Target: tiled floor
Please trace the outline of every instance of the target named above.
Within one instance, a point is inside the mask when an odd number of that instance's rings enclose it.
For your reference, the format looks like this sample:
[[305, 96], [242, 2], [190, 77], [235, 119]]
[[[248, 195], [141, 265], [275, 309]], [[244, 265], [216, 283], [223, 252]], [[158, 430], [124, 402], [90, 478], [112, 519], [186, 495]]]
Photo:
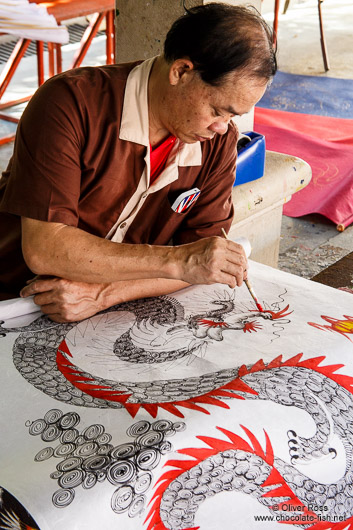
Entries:
[[279, 262], [279, 269], [307, 278], [311, 278], [322, 270], [340, 259], [353, 250], [353, 226], [349, 227], [342, 233], [337, 232], [335, 225], [321, 216], [317, 215], [311, 215], [296, 219], [283, 216], [281, 234]]
[[[279, 68], [284, 71], [299, 74], [341, 77], [353, 79], [353, 35], [352, 31], [353, 7], [351, 0], [325, 0], [322, 5], [331, 70], [324, 74], [320, 45], [317, 6], [317, 0], [292, 0], [286, 15], [280, 15], [278, 36]], [[280, 251], [279, 268], [307, 278], [311, 277], [327, 266], [335, 262], [353, 249], [353, 225], [341, 233], [337, 232], [335, 225], [321, 216], [313, 215], [297, 219], [283, 217]], [[34, 56], [23, 60], [5, 97], [11, 99], [27, 93], [34, 87], [36, 82], [36, 65]], [[105, 41], [103, 36], [97, 38], [93, 44], [84, 64], [96, 65], [104, 63]], [[12, 143], [0, 148], [0, 170], [5, 168], [12, 152]], [[272, 24], [274, 0], [263, 0], [262, 14]], [[68, 65], [77, 45], [72, 44], [64, 48], [64, 66]], [[0, 135], [5, 134], [16, 128], [13, 124], [0, 121]]]

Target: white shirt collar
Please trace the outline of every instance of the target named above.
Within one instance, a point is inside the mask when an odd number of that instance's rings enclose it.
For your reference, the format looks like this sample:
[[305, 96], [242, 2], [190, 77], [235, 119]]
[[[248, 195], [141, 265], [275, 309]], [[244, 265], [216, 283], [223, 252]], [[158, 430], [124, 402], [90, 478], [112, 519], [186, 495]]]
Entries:
[[[149, 130], [148, 107], [148, 80], [152, 66], [156, 57], [153, 57], [136, 66], [128, 75], [125, 91], [119, 138], [120, 139], [140, 144], [149, 148]], [[179, 141], [180, 148], [178, 166], [197, 166], [202, 164], [202, 154], [200, 141], [189, 145]]]

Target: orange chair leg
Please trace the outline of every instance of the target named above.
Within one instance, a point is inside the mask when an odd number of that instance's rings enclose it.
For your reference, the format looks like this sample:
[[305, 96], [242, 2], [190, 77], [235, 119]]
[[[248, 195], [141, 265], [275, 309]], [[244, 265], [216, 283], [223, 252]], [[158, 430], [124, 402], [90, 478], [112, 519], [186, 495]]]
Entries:
[[62, 53], [61, 44], [56, 44], [56, 72], [58, 73], [62, 73]]
[[14, 141], [16, 136], [16, 134], [12, 134], [0, 138], [0, 146], [1, 146]]
[[280, 0], [275, 0], [274, 13], [273, 32], [274, 33], [273, 42], [274, 46], [276, 46], [277, 41], [278, 25], [278, 21], [280, 4]]
[[76, 53], [70, 68], [75, 68], [79, 66], [82, 62], [85, 56], [92, 41], [96, 34], [103, 19], [107, 12], [103, 12], [101, 13], [96, 13], [92, 19], [89, 26], [86, 29], [82, 38], [80, 47]]
[[55, 48], [53, 43], [51, 42], [47, 42], [48, 50], [49, 71], [48, 73], [49, 77], [51, 77], [55, 75]]
[[37, 61], [38, 81], [38, 86], [41, 86], [44, 82], [44, 45], [43, 41], [38, 41], [36, 42], [37, 54]]
[[6, 121], [10, 122], [15, 123], [17, 124], [19, 121], [19, 119], [12, 116], [7, 115], [0, 113], [0, 119]]
[[0, 77], [0, 100], [3, 95], [13, 76], [17, 68], [19, 63], [26, 51], [31, 41], [32, 40], [26, 39], [20, 39], [16, 44], [15, 48], [14, 48]]
[[26, 102], [30, 100], [32, 96], [30, 95], [23, 98], [12, 101], [9, 101], [5, 103], [0, 104], [0, 110], [1, 110], [20, 104]]
[[[114, 25], [113, 42], [113, 48], [114, 64], [118, 63], [117, 62], [117, 58], [116, 51], [117, 50], [116, 45], [116, 32], [115, 19], [114, 21]], [[114, 13], [114, 20], [115, 18], [115, 11]]]
[[114, 45], [114, 11], [112, 10], [107, 12], [106, 17], [106, 64], [114, 64], [115, 60]]

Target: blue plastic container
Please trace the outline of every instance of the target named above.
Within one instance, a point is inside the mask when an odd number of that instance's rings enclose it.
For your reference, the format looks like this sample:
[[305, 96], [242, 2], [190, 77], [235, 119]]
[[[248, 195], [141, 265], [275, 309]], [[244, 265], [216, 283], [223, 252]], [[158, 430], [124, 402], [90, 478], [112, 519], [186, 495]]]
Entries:
[[234, 185], [235, 186], [261, 178], [264, 174], [265, 160], [265, 153], [266, 149], [265, 144], [265, 137], [258, 133], [252, 131], [243, 133], [251, 139], [247, 141], [246, 139], [242, 138], [240, 144], [238, 142], [238, 154], [236, 172], [236, 177]]

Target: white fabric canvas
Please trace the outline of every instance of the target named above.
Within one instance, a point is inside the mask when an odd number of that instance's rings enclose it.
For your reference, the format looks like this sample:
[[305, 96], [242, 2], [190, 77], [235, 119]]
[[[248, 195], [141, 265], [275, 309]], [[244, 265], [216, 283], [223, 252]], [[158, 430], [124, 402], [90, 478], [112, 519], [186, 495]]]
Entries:
[[309, 527], [324, 521], [352, 523], [353, 511], [352, 465], [353, 421], [353, 296], [250, 261], [250, 280], [265, 311], [259, 312], [244, 285], [233, 290], [221, 285], [191, 287], [169, 296], [124, 304], [77, 324], [55, 324], [43, 316], [29, 315], [27, 321], [10, 319], [2, 323], [0, 389], [1, 417], [0, 462], [0, 482], [6, 502], [0, 509], [0, 522], [12, 516], [7, 499], [12, 495], [26, 508], [40, 530], [140, 529], [214, 529], [218, 528], [277, 529], [280, 521]]

